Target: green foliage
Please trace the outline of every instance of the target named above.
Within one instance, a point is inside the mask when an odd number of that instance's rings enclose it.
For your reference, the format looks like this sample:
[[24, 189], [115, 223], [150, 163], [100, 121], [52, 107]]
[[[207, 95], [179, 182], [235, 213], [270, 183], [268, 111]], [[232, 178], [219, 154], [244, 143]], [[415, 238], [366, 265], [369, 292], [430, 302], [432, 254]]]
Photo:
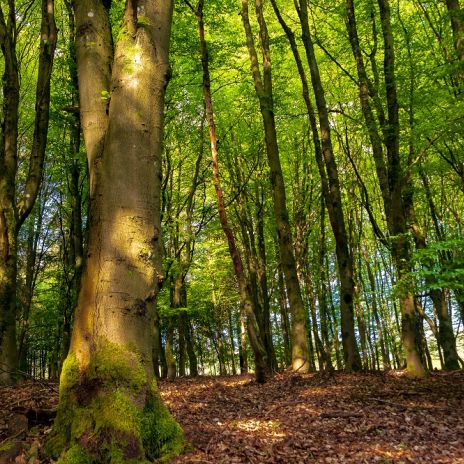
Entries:
[[111, 97], [111, 93], [106, 90], [102, 90], [101, 93], [101, 99], [104, 100], [109, 100]]
[[[430, 244], [427, 248], [418, 250], [414, 254], [414, 259], [417, 266], [417, 270], [414, 274], [423, 287], [435, 289], [444, 288], [455, 290], [464, 290], [464, 240], [460, 238], [459, 239], [439, 241]], [[451, 261], [444, 261], [443, 257], [449, 257], [453, 257]]]
[[[342, 201], [348, 224], [360, 310], [358, 318], [366, 317], [371, 368], [380, 349], [379, 329], [393, 359], [398, 353], [401, 323], [397, 297], [407, 290], [419, 295], [426, 314], [433, 317], [429, 289], [446, 289], [456, 330], [461, 316], [457, 292], [464, 290], [463, 231], [464, 193], [464, 111], [462, 61], [455, 59], [452, 31], [445, 2], [419, 2], [407, 0], [391, 4], [395, 45], [397, 86], [400, 109], [400, 162], [414, 205], [415, 220], [426, 236], [426, 248], [414, 252], [400, 281], [389, 253], [374, 234], [366, 210], [367, 200], [380, 230], [388, 237], [388, 226], [367, 131], [359, 101], [356, 66], [347, 37], [344, 2], [310, 2], [312, 32], [329, 110], [332, 137], [342, 192]], [[194, 348], [201, 357], [200, 372], [215, 372], [219, 340], [225, 344], [229, 364], [238, 351], [240, 315], [237, 288], [227, 247], [217, 216], [215, 194], [212, 184], [208, 132], [204, 111], [197, 19], [183, 1], [175, 2], [171, 54], [172, 80], [168, 85], [163, 163], [163, 214], [162, 237], [165, 283], [158, 300], [163, 344], [168, 321], [175, 324], [174, 353], [179, 358], [177, 321], [186, 313], [191, 325]], [[71, 77], [75, 73], [67, 12], [58, 1], [57, 16], [60, 32], [52, 79], [52, 107], [43, 187], [37, 208], [19, 234], [18, 334], [24, 332], [24, 367], [31, 376], [57, 376], [65, 338], [64, 327], [71, 322], [75, 299], [71, 228], [74, 204], [69, 189], [74, 169], [78, 170], [85, 232], [88, 200], [87, 162], [83, 140], [75, 153], [71, 146], [71, 132], [78, 122], [78, 100]], [[222, 181], [227, 212], [241, 252], [248, 246], [257, 246], [257, 222], [263, 222], [268, 294], [274, 339], [279, 360], [283, 360], [281, 296], [277, 275], [279, 261], [262, 124], [253, 84], [238, 2], [230, 0], [205, 1], [205, 22]], [[275, 117], [288, 206], [295, 239], [294, 244], [306, 308], [314, 308], [316, 329], [321, 332], [324, 305], [328, 308], [327, 322], [331, 354], [334, 359], [336, 342], [340, 342], [340, 310], [335, 245], [326, 213], [323, 222], [326, 232], [321, 236], [321, 184], [299, 78], [287, 41], [268, 1], [265, 10], [270, 35]], [[35, 56], [39, 39], [40, 3], [17, 3], [18, 17], [24, 17], [17, 44], [21, 82], [18, 196], [24, 187], [32, 138], [37, 70]], [[125, 434], [134, 425], [121, 420], [132, 412], [124, 409], [124, 394], [144, 390], [144, 374], [136, 354], [112, 349], [99, 351], [85, 373], [89, 382], [101, 377], [119, 391], [108, 396], [121, 409], [118, 417], [111, 418]], [[377, 3], [356, 1], [358, 31], [370, 82], [379, 89], [370, 96], [376, 118], [386, 109], [381, 28]], [[110, 15], [114, 43], [128, 36], [123, 24], [125, 0], [113, 0]], [[184, 308], [171, 308], [169, 281], [180, 274], [184, 277], [187, 300]], [[277, 0], [296, 36], [300, 53], [304, 59], [297, 14], [292, 1]], [[79, 372], [70, 359], [64, 366], [62, 394], [72, 391]], [[82, 412], [73, 432], [81, 435], [96, 424], [93, 416]], [[68, 462], [89, 462], [93, 459], [76, 444], [68, 452]], [[187, 205], [197, 161], [200, 166], [189, 219]], [[126, 67], [135, 71], [136, 48], [128, 50]], [[29, 238], [37, 237], [36, 256], [30, 263]], [[138, 14], [138, 27], [152, 26], [144, 14]], [[370, 287], [366, 264], [372, 268], [376, 289]], [[112, 89], [102, 89], [100, 98], [109, 103]], [[252, 27], [258, 44], [258, 27], [251, 7]], [[379, 308], [379, 327], [373, 317], [374, 300]], [[162, 449], [163, 444], [143, 444], [144, 448]], [[68, 443], [72, 430], [68, 430], [60, 449]], [[95, 407], [101, 409], [108, 403], [95, 399]], [[413, 236], [408, 234], [409, 249], [414, 250]], [[429, 345], [437, 346], [427, 328]], [[155, 419], [147, 413], [148, 430]], [[115, 450], [114, 461], [123, 459]], [[0, 60], [0, 74], [4, 68], [4, 60]]]

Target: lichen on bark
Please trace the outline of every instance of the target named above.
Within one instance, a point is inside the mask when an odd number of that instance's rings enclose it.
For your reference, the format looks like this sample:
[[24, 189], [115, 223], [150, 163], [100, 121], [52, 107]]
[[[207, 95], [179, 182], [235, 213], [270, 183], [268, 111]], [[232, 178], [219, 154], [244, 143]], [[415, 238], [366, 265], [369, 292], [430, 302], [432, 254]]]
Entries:
[[164, 461], [180, 453], [185, 446], [182, 431], [158, 396], [156, 385], [145, 372], [142, 360], [135, 350], [100, 339], [86, 367], [80, 367], [75, 354], [70, 354], [64, 364], [60, 381], [60, 404], [52, 433], [46, 444], [46, 453], [61, 464], [94, 464], [145, 463], [158, 459]]

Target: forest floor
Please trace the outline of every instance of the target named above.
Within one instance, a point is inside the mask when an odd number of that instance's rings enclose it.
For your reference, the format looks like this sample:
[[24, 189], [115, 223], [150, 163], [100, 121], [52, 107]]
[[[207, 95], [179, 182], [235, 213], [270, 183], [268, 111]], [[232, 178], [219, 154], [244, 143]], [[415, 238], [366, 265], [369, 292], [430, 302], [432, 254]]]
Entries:
[[[186, 438], [191, 444], [187, 453], [173, 460], [171, 464], [198, 463], [224, 464], [243, 463], [280, 463], [284, 464], [317, 463], [441, 463], [464, 464], [464, 372], [446, 373], [432, 373], [426, 380], [411, 380], [398, 371], [384, 373], [344, 374], [346, 373], [300, 375], [286, 372], [275, 376], [263, 385], [256, 384], [251, 376], [219, 377], [200, 377], [196, 379], [180, 379], [173, 382], [160, 382], [159, 387], [162, 397], [185, 431]], [[49, 383], [28, 381], [17, 387], [0, 389], [0, 464], [11, 462], [18, 464], [40, 464], [48, 462], [39, 457], [44, 438], [50, 429], [49, 416], [57, 405], [57, 385]], [[1, 451], [9, 437], [16, 441], [16, 448], [8, 453]], [[40, 417], [34, 417], [38, 410]]]

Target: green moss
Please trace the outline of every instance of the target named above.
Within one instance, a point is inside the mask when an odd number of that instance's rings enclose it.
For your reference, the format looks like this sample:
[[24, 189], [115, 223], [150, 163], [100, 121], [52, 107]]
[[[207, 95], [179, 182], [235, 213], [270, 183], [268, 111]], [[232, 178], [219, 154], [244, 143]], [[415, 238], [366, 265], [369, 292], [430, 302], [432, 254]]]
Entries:
[[80, 446], [75, 445], [70, 448], [62, 458], [58, 460], [57, 464], [97, 464]]
[[[128, 463], [139, 464], [147, 462], [145, 458], [166, 460], [180, 453], [184, 446], [182, 431], [156, 393], [156, 385], [147, 385], [147, 378], [140, 355], [132, 347], [122, 346], [100, 340], [89, 364], [85, 370], [80, 371], [74, 355], [68, 356], [62, 371], [60, 390], [60, 402], [54, 428], [45, 446], [46, 453], [56, 459], [60, 457], [59, 464], [119, 464]], [[141, 404], [146, 406], [142, 411]]]
[[120, 27], [117, 34], [117, 41], [124, 40], [130, 37], [131, 37], [128, 29], [127, 25], [124, 25]]
[[9, 439], [11, 440], [6, 440], [6, 441], [0, 444], [0, 452], [4, 452], [9, 451], [12, 447], [13, 449], [14, 444], [13, 440]]
[[113, 428], [119, 431], [130, 433], [137, 431], [138, 425], [138, 410], [128, 396], [128, 395], [118, 390], [113, 393], [102, 396], [96, 399], [93, 406], [100, 411], [96, 423], [95, 428], [97, 431], [105, 428]]
[[185, 447], [185, 442], [181, 428], [171, 415], [167, 408], [162, 402], [155, 390], [156, 386], [152, 391], [151, 396], [143, 412], [141, 422], [141, 435], [144, 448], [146, 454], [149, 459], [154, 459], [162, 456], [162, 460], [166, 461], [182, 452]]
[[73, 354], [69, 354], [63, 364], [60, 380], [60, 396], [58, 409], [52, 432], [46, 442], [44, 452], [53, 458], [57, 459], [70, 442], [72, 427], [75, 422], [74, 419], [75, 408], [70, 396], [73, 388], [79, 384], [80, 374], [78, 363], [76, 358]]
[[92, 430], [95, 424], [94, 415], [90, 407], [75, 407], [70, 410], [70, 414], [74, 414], [71, 420], [71, 425], [70, 432], [69, 436], [79, 438], [83, 436], [88, 430]]
[[143, 15], [138, 15], [137, 18], [137, 26], [139, 27], [146, 28], [150, 26], [151, 24], [151, 22], [149, 18]]
[[146, 373], [139, 355], [134, 349], [109, 342], [100, 342], [95, 354], [88, 367], [86, 374], [89, 380], [97, 380], [104, 383], [110, 383], [116, 387], [123, 385], [124, 387], [132, 390], [136, 393], [140, 392], [146, 382]]
[[63, 364], [60, 379], [60, 398], [61, 400], [61, 395], [69, 393], [70, 388], [74, 386], [78, 383], [80, 374], [79, 366], [76, 358], [73, 354], [69, 354]]

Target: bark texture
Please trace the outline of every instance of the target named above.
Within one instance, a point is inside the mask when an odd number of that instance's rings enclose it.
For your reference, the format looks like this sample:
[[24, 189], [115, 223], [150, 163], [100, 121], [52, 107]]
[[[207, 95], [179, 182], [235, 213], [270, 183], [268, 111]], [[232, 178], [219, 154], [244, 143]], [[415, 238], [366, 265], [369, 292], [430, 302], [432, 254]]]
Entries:
[[109, 18], [110, 3], [105, 1], [75, 0], [76, 44], [79, 81], [81, 120], [88, 158], [90, 179], [90, 229], [86, 264], [76, 312], [69, 354], [65, 362], [60, 381], [60, 401], [57, 418], [47, 446], [48, 452], [63, 463], [86, 462], [110, 463], [137, 462], [169, 457], [180, 452], [183, 446], [182, 432], [160, 400], [156, 391], [152, 359], [155, 302], [161, 280], [160, 231], [161, 156], [165, 88], [169, 78], [168, 52], [173, 4], [169, 1], [128, 1], [121, 29], [113, 52]]
[[450, 18], [454, 41], [454, 47], [458, 58], [461, 62], [464, 61], [464, 13], [460, 6], [459, 0], [446, 0], [446, 3]]

